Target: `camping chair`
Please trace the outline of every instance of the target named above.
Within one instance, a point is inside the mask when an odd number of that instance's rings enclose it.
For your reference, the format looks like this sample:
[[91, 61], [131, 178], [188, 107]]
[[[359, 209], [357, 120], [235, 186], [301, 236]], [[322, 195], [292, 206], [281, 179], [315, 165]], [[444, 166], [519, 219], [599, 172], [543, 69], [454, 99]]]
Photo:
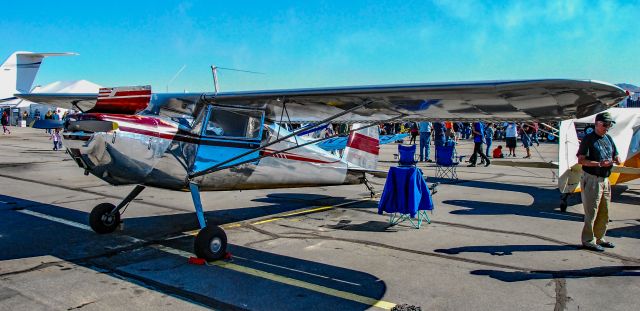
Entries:
[[454, 144], [448, 144], [444, 146], [436, 146], [435, 151], [436, 165], [435, 178], [447, 179], [458, 180], [457, 171], [457, 167], [460, 162], [456, 160], [456, 152]]
[[416, 164], [415, 157], [416, 149], [416, 145], [406, 146], [402, 145], [398, 145], [399, 160], [398, 163], [399, 166], [415, 166]]

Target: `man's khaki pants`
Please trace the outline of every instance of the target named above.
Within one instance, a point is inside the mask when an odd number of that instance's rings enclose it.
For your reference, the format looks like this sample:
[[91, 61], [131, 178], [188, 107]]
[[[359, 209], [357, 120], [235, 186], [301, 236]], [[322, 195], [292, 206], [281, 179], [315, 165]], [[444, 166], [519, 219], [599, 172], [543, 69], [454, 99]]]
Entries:
[[583, 172], [581, 183], [581, 194], [584, 210], [584, 226], [582, 232], [582, 243], [593, 243], [603, 241], [607, 228], [609, 218], [608, 215], [608, 210], [610, 203], [611, 196], [609, 179], [604, 177], [600, 177]]

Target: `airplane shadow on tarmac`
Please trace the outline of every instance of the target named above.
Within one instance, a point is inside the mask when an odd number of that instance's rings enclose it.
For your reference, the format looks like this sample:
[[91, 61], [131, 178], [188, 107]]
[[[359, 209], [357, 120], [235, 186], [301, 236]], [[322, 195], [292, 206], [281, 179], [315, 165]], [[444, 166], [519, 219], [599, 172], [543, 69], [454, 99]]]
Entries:
[[578, 213], [564, 212], [559, 212], [560, 195], [558, 189], [549, 189], [533, 186], [482, 181], [462, 181], [456, 186], [472, 187], [477, 188], [527, 193], [534, 199], [531, 205], [524, 205], [466, 200], [447, 200], [442, 202], [444, 203], [465, 208], [464, 210], [456, 210], [451, 212], [452, 214], [469, 215], [515, 215], [581, 222], [583, 221], [583, 215]]
[[[532, 186], [476, 181], [468, 181], [466, 182], [460, 182], [458, 186], [465, 186], [489, 189], [519, 192], [530, 194], [534, 200], [533, 204], [526, 206], [527, 205], [512, 204], [466, 200], [445, 200], [444, 203], [464, 208], [465, 209], [451, 211], [450, 214], [467, 215], [514, 215], [570, 221], [583, 222], [583, 213], [559, 212], [556, 208], [559, 201], [559, 192], [555, 189], [546, 189]], [[636, 195], [637, 191], [629, 191], [626, 185], [617, 186], [612, 188], [612, 203], [637, 204], [638, 197]], [[609, 229], [606, 235], [614, 237], [621, 237], [640, 238], [640, 226], [628, 226], [626, 227]], [[579, 199], [580, 195], [572, 195]]]
[[640, 276], [640, 266], [604, 266], [591, 268], [571, 270], [539, 271], [533, 271], [529, 272], [519, 271], [512, 272], [496, 270], [477, 270], [471, 271], [471, 275], [487, 276], [505, 282], [516, 282], [532, 280], [567, 278], [572, 279], [617, 276]]
[[498, 245], [492, 246], [469, 246], [445, 249], [436, 249], [435, 252], [455, 255], [466, 252], [485, 253], [496, 256], [500, 256], [513, 255], [514, 252], [533, 252], [538, 251], [542, 252], [549, 251], [574, 251], [581, 248], [577, 246], [561, 245]]
[[[25, 213], [19, 210], [24, 210], [83, 224], [89, 222], [87, 213], [54, 205], [0, 195], [0, 261], [49, 255], [104, 273], [122, 275], [149, 289], [211, 307], [224, 309], [281, 310], [324, 310], [329, 309], [368, 310], [374, 302], [382, 298], [386, 291], [386, 283], [375, 276], [364, 272], [267, 252], [229, 243], [229, 250], [233, 255], [233, 264], [270, 277], [261, 277], [217, 266], [201, 266], [188, 264], [186, 258], [159, 250], [150, 246], [158, 244], [192, 253], [193, 238], [189, 236], [166, 241], [162, 238], [198, 228], [195, 213], [129, 218], [124, 218], [125, 230], [103, 235]], [[268, 206], [209, 211], [204, 214], [210, 223], [220, 224], [259, 217], [309, 206], [309, 201], [303, 200], [298, 204], [291, 204], [292, 198], [322, 200], [326, 197], [280, 194], [263, 199], [272, 203]], [[354, 294], [367, 299], [368, 304], [353, 298]], [[128, 237], [142, 239], [147, 242], [132, 242]], [[344, 293], [338, 296], [326, 294], [335, 291]], [[332, 198], [334, 202], [347, 201], [343, 198]], [[230, 241], [233, 242], [233, 233], [229, 232]]]

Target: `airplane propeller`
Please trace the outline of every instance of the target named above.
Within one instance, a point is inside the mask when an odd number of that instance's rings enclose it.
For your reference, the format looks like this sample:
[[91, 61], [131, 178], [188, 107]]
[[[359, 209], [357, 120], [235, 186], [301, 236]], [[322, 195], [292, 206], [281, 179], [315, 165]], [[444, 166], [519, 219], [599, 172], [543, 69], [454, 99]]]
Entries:
[[68, 131], [100, 132], [107, 132], [112, 131], [118, 129], [118, 123], [110, 121], [98, 120], [79, 120], [77, 121], [69, 121], [65, 128]]
[[107, 132], [112, 131], [118, 129], [118, 125], [116, 122], [100, 120], [87, 120], [69, 121], [53, 120], [47, 119], [45, 120], [36, 120], [32, 127], [40, 129], [49, 129], [64, 128], [68, 131], [99, 132]]

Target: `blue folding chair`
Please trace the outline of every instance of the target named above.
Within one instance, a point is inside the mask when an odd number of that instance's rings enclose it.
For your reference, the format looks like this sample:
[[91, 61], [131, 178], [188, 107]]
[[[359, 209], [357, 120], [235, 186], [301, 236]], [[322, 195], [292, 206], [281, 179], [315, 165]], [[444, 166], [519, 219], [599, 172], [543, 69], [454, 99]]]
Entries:
[[399, 166], [415, 166], [416, 164], [415, 158], [416, 150], [416, 145], [405, 146], [403, 145], [398, 145], [399, 160], [398, 162]]
[[460, 162], [456, 160], [457, 156], [455, 146], [454, 144], [448, 144], [444, 146], [436, 146], [435, 151], [436, 165], [435, 178], [447, 179], [458, 180], [457, 171], [457, 167]]

